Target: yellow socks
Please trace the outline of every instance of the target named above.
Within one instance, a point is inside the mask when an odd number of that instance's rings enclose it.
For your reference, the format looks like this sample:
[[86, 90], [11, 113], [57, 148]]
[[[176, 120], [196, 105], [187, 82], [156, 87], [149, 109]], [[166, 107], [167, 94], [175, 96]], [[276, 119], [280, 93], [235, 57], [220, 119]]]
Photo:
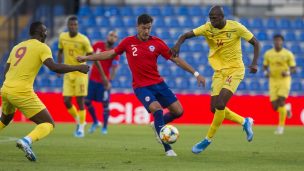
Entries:
[[79, 110], [78, 114], [79, 116], [79, 122], [80, 124], [84, 124], [85, 123], [86, 115], [86, 111], [84, 110]]
[[76, 108], [73, 104], [72, 107], [68, 109], [68, 111], [77, 121], [78, 117], [78, 113]]
[[238, 123], [242, 125], [244, 124], [245, 120], [245, 118], [232, 111], [228, 108], [226, 106], [225, 111], [225, 119], [227, 119], [236, 123]]
[[223, 121], [225, 117], [225, 110], [220, 110], [216, 109], [212, 123], [208, 131], [207, 136], [207, 137], [210, 141], [212, 137], [213, 137], [217, 130], [219, 128]]
[[4, 128], [7, 126], [0, 121], [0, 131]]
[[282, 126], [282, 128], [285, 124], [287, 114], [287, 110], [286, 110], [285, 106], [280, 106], [277, 111], [279, 112], [279, 126]]
[[30, 138], [31, 143], [39, 140], [43, 138], [49, 134], [53, 129], [53, 125], [49, 123], [43, 123], [38, 125], [37, 125], [32, 132], [31, 132], [24, 138]]

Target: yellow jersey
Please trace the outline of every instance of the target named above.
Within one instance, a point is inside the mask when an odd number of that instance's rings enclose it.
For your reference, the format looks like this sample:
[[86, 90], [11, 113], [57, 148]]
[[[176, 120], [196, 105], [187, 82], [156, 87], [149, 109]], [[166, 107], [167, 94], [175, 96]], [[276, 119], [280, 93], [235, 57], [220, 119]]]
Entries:
[[295, 59], [293, 53], [288, 50], [284, 48], [278, 52], [273, 48], [265, 52], [263, 64], [265, 66], [269, 66], [270, 78], [275, 79], [279, 79], [283, 78], [282, 76], [282, 72], [287, 71], [289, 71], [290, 67], [295, 67], [296, 65]]
[[[64, 32], [60, 34], [59, 39], [58, 48], [63, 50], [64, 59], [64, 63], [70, 65], [75, 65], [86, 64], [84, 63], [80, 63], [77, 61], [77, 57], [80, 56], [84, 56], [88, 53], [93, 53], [93, 49], [88, 38], [84, 35], [80, 33], [76, 33], [78, 34], [74, 37], [70, 37], [69, 32]], [[88, 74], [84, 74], [77, 71], [73, 72], [72, 72], [65, 74], [68, 75], [74, 78], [78, 76], [81, 76], [86, 75]]]
[[52, 53], [50, 49], [46, 44], [39, 41], [35, 39], [30, 39], [20, 43], [13, 48], [6, 63], [10, 64], [10, 67], [6, 75], [1, 91], [11, 94], [30, 92], [33, 92], [33, 85], [35, 78], [39, 71], [45, 60], [52, 57]]
[[242, 59], [241, 42], [241, 38], [244, 38], [247, 42], [253, 38], [253, 34], [244, 26], [238, 22], [230, 20], [226, 20], [226, 24], [223, 29], [214, 28], [210, 22], [208, 22], [201, 26], [197, 28], [193, 29], [195, 36], [204, 36], [210, 48], [208, 58], [210, 64], [214, 70], [220, 70], [230, 68], [244, 68], [244, 64]]

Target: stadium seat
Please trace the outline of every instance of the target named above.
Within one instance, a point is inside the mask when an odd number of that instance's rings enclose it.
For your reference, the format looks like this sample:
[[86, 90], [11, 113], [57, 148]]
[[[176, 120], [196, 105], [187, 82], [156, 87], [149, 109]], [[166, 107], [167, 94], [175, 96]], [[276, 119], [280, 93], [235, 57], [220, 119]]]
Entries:
[[239, 21], [240, 23], [246, 27], [248, 27], [248, 28], [252, 26], [250, 24], [248, 18], [241, 18]]
[[275, 18], [268, 18], [266, 22], [266, 27], [269, 28], [273, 29], [277, 28], [277, 22]]
[[104, 16], [110, 17], [111, 16], [115, 16], [119, 15], [119, 8], [116, 6], [111, 6], [113, 5], [109, 6], [106, 6], [104, 12]]
[[98, 26], [105, 27], [109, 27], [110, 26], [110, 22], [109, 18], [105, 17], [97, 17], [96, 20], [96, 25]]
[[304, 32], [301, 32], [301, 33], [298, 40], [300, 41], [304, 41]]
[[291, 91], [302, 91], [303, 90], [303, 86], [300, 81], [294, 81], [292, 82]]
[[242, 91], [247, 90], [246, 83], [243, 81], [239, 84], [238, 89], [238, 90]]
[[260, 41], [264, 41], [269, 39], [267, 33], [262, 31], [263, 32], [259, 32], [257, 35], [257, 39]]
[[87, 16], [91, 15], [91, 11], [90, 7], [86, 6], [81, 6], [78, 12], [78, 16]]
[[290, 50], [295, 54], [298, 55], [302, 55], [302, 53], [301, 46], [297, 43], [296, 45], [295, 43], [290, 46]]
[[193, 23], [191, 19], [186, 18], [183, 22], [180, 22], [180, 26], [185, 27], [193, 27]]
[[290, 29], [291, 25], [290, 19], [284, 18], [282, 18], [280, 19], [278, 24], [279, 28], [284, 29]]
[[124, 26], [124, 22], [122, 18], [120, 17], [111, 17], [110, 22], [111, 27], [115, 28], [119, 27], [123, 27]]
[[147, 9], [148, 14], [152, 15], [153, 17], [161, 15], [161, 8], [158, 6], [154, 6]]
[[165, 5], [162, 10], [161, 13], [163, 16], [170, 16], [174, 15], [174, 8], [170, 5]]
[[188, 8], [185, 6], [179, 6], [175, 7], [175, 14], [179, 16], [182, 15], [186, 16], [187, 14], [188, 16]]
[[199, 17], [203, 16], [203, 10], [204, 10], [206, 9], [199, 7], [201, 6], [192, 6], [188, 8], [188, 15], [191, 16], [199, 16]]
[[124, 26], [129, 27], [135, 27], [136, 25], [136, 19], [132, 17], [131, 17], [124, 19]]
[[92, 16], [90, 17], [82, 18], [82, 26], [84, 27], [88, 27], [95, 26], [96, 25], [96, 21], [94, 16]]
[[296, 41], [296, 36], [294, 32], [290, 31], [286, 33], [284, 37], [285, 40], [288, 41]]
[[254, 80], [251, 80], [248, 88], [249, 90], [258, 91], [260, 90], [261, 86], [258, 80], [252, 79]]
[[157, 37], [160, 37], [162, 39], [170, 39], [171, 38], [169, 32], [165, 30], [162, 31], [157, 34]]
[[262, 29], [264, 27], [263, 20], [264, 19], [258, 18], [254, 18], [252, 21], [251, 27], [253, 28]]
[[161, 27], [165, 27], [166, 25], [165, 21], [163, 17], [156, 17], [154, 23], [153, 22], [154, 27], [158, 28]]
[[297, 29], [303, 29], [304, 25], [304, 19], [300, 17], [296, 18], [296, 19], [292, 21], [291, 26], [292, 28]]
[[64, 15], [65, 11], [63, 6], [61, 5], [56, 5], [54, 8], [54, 14], [55, 16], [59, 16]]
[[124, 6], [120, 8], [120, 12], [119, 12], [121, 16], [132, 16], [133, 14], [133, 12], [132, 7], [128, 6]]
[[136, 16], [138, 16], [142, 14], [147, 12], [147, 11], [146, 7], [142, 6], [137, 6], [139, 7], [133, 7], [133, 14]]
[[168, 27], [172, 27], [170, 28], [175, 27], [179, 27], [179, 22], [177, 18], [175, 17], [170, 17], [166, 22], [166, 26]]

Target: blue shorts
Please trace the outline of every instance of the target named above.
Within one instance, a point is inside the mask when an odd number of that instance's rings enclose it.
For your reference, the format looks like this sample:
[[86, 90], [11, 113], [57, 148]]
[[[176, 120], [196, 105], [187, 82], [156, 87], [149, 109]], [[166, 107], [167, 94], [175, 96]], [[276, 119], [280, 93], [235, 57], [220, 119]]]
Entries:
[[165, 82], [161, 82], [161, 83], [139, 88], [134, 89], [135, 94], [137, 97], [141, 102], [149, 113], [150, 113], [149, 107], [152, 102], [157, 101], [160, 103], [163, 108], [165, 108], [169, 106], [173, 103], [177, 101], [177, 98], [169, 88]]
[[86, 99], [89, 100], [100, 102], [109, 102], [110, 98], [110, 90], [105, 90], [103, 84], [95, 81], [89, 80], [88, 93]]

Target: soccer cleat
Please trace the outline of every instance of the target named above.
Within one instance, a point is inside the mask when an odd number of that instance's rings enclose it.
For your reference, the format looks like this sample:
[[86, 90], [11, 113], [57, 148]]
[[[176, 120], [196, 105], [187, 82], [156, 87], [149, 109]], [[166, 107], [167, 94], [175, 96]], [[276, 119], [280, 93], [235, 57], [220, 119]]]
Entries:
[[101, 127], [101, 123], [99, 122], [97, 123], [93, 123], [90, 128], [88, 132], [91, 133], [95, 132], [97, 128]]
[[287, 111], [287, 117], [289, 120], [292, 116], [291, 104], [289, 103], [285, 105], [285, 107]]
[[86, 123], [82, 123], [84, 124], [78, 124], [77, 127], [78, 128], [74, 134], [75, 137], [79, 138], [83, 138], [85, 135], [85, 131], [84, 130]]
[[101, 133], [105, 135], [108, 134], [107, 128], [102, 128], [101, 131]]
[[18, 139], [16, 143], [18, 143], [15, 145], [25, 153], [25, 157], [29, 160], [32, 161], [36, 161], [36, 157], [33, 151], [32, 152], [32, 148], [31, 146], [28, 142], [28, 141], [23, 138], [24, 139]]
[[171, 157], [176, 157], [177, 155], [172, 149], [167, 151], [166, 152], [166, 156]]
[[154, 123], [154, 121], [153, 123], [152, 121], [150, 125], [155, 135], [156, 139], [158, 143], [162, 144], [162, 142], [155, 128]]
[[253, 137], [254, 134], [252, 129], [253, 123], [253, 119], [249, 117], [247, 118], [245, 118], [245, 122], [243, 126], [243, 130], [246, 132], [247, 137], [247, 141], [250, 142], [252, 141]]
[[279, 125], [274, 133], [276, 135], [282, 135], [284, 132], [284, 127], [280, 126]]
[[205, 138], [205, 139], [198, 143], [192, 147], [192, 151], [194, 154], [198, 154], [206, 149], [211, 143], [211, 141]]
[[76, 128], [74, 132], [74, 135], [75, 137], [79, 129], [79, 123], [78, 125], [77, 123]]

